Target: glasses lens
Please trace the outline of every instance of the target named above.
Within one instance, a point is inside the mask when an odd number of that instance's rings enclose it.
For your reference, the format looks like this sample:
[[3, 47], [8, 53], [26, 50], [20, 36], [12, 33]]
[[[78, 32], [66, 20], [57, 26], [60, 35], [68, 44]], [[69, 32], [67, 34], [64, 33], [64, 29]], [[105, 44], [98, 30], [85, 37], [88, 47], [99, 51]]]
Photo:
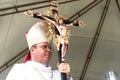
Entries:
[[44, 46], [37, 46], [35, 47], [39, 47], [45, 50], [46, 49], [50, 49], [51, 51], [51, 47], [47, 45], [42, 45]]

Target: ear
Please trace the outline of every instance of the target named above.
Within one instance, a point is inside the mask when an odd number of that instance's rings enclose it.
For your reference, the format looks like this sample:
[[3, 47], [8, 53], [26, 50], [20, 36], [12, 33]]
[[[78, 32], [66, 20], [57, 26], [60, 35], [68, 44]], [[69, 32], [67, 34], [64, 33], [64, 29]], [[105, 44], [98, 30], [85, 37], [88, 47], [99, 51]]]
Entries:
[[31, 53], [34, 53], [35, 48], [33, 47], [31, 47], [30, 50]]

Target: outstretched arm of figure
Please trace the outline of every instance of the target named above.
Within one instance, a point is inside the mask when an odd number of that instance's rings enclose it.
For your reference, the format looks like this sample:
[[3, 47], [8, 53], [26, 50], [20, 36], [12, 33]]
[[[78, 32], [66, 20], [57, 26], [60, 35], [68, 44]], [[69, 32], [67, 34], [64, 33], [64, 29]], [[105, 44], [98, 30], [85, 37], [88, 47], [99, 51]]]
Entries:
[[45, 20], [42, 16], [46, 17], [51, 20], [55, 21], [55, 19], [49, 16], [44, 15], [40, 16], [39, 17], [40, 13], [38, 12], [35, 13], [31, 10], [29, 10], [23, 13], [29, 17], [37, 18], [40, 19]]
[[49, 19], [55, 21], [52, 17], [44, 15], [43, 15], [39, 12], [35, 12], [37, 13], [33, 13], [33, 17], [36, 18], [43, 19], [41, 20], [46, 20], [47, 17]]
[[79, 26], [79, 23], [78, 25], [77, 20], [73, 21], [67, 20], [63, 20], [64, 24], [66, 24], [66, 26]]
[[45, 20], [55, 25], [56, 27], [56, 23], [55, 20], [52, 20], [54, 19], [48, 16], [45, 16], [38, 13], [37, 16], [39, 16]]
[[72, 26], [73, 25], [74, 26], [78, 26], [83, 27], [87, 25], [82, 21], [80, 20], [71, 21], [69, 20], [63, 20], [64, 24], [70, 25], [69, 24]]
[[66, 20], [66, 23], [65, 23], [67, 27], [74, 26], [80, 26], [78, 22], [78, 20], [72, 21]]
[[40, 16], [39, 17], [37, 12], [35, 13], [33, 13], [33, 18], [36, 18], [44, 20], [45, 19]]
[[75, 24], [72, 22], [68, 24], [65, 25], [68, 27], [73, 26]]
[[75, 20], [74, 23], [75, 26], [80, 26], [82, 28], [86, 26], [86, 24], [81, 20]]

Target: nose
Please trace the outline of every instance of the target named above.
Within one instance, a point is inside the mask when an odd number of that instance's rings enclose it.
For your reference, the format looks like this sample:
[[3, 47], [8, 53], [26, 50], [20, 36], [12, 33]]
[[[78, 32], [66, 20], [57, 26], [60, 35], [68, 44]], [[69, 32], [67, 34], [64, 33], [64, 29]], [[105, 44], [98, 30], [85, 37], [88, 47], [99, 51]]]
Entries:
[[50, 55], [52, 53], [50, 48], [47, 48], [46, 50]]
[[48, 51], [51, 51], [51, 48], [47, 48]]
[[47, 46], [46, 49], [47, 51], [51, 52], [51, 47]]

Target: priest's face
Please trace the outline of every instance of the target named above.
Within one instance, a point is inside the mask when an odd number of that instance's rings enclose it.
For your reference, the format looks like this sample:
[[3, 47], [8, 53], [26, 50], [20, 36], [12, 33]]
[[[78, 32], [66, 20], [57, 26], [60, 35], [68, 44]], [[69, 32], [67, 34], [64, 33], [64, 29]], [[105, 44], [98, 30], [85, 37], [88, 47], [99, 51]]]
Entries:
[[42, 42], [40, 43], [35, 45], [30, 49], [31, 51], [31, 57], [32, 61], [38, 62], [44, 64], [48, 64], [51, 58], [51, 48], [49, 43], [47, 42]]

